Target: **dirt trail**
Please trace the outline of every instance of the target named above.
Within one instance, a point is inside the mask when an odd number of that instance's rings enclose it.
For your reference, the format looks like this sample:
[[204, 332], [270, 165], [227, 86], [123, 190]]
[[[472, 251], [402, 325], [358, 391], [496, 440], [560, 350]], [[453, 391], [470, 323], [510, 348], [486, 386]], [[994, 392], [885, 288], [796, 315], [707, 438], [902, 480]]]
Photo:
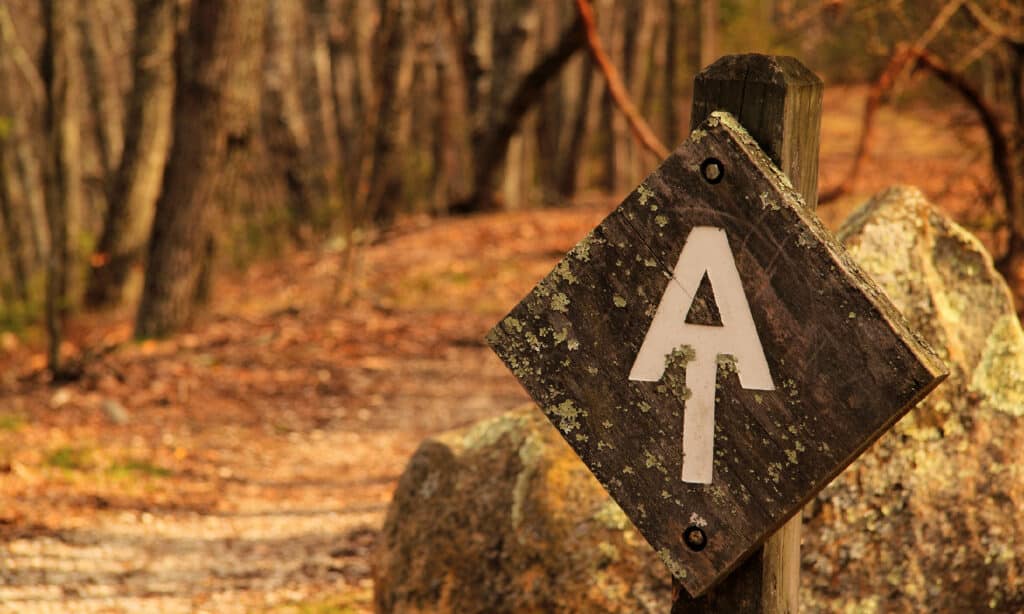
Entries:
[[[82, 380], [57, 389], [43, 382], [39, 348], [7, 338], [0, 427], [0, 612], [235, 612], [309, 608], [322, 602], [342, 611], [368, 609], [371, 589], [369, 554], [395, 482], [409, 456], [425, 436], [497, 413], [527, 398], [481, 341], [486, 328], [601, 215], [593, 209], [434, 222], [421, 227], [409, 221], [380, 245], [365, 248], [352, 303], [331, 306], [339, 255], [298, 252], [274, 264], [255, 267], [240, 280], [225, 283], [214, 311], [189, 334], [163, 342], [132, 343], [127, 317], [117, 315], [77, 321], [72, 336], [78, 349], [121, 345], [88, 364]], [[130, 417], [123, 425], [112, 420], [115, 404]]]
[[[44, 380], [42, 342], [35, 334], [0, 336], [0, 612], [357, 612], [371, 609], [371, 551], [396, 479], [424, 436], [496, 414], [526, 400], [526, 396], [482, 342], [483, 333], [615, 204], [607, 199], [590, 207], [498, 214], [463, 220], [404, 220], [394, 232], [361, 251], [347, 304], [335, 301], [340, 255], [326, 251], [301, 251], [219, 280], [217, 301], [190, 334], [159, 342], [131, 342], [130, 311], [78, 317], [71, 324], [69, 353], [107, 351], [87, 362], [82, 379], [57, 389]], [[881, 115], [879, 154], [865, 173], [860, 192], [823, 214], [832, 224], [867, 193], [895, 182], [915, 182], [964, 219], [979, 213], [969, 207], [978, 161], [943, 129], [943, 121], [885, 112]], [[839, 179], [854, 147], [861, 92], [828, 94], [823, 139], [822, 186]]]

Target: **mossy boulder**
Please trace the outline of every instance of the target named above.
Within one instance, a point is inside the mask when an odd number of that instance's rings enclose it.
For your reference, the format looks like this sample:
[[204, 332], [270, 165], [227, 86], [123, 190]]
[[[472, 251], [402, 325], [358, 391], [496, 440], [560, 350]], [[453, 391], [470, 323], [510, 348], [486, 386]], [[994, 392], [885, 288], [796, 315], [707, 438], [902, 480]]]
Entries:
[[[917, 189], [893, 187], [854, 213], [838, 234], [852, 254], [948, 363], [952, 375], [919, 407], [912, 411], [805, 509], [801, 602], [806, 612], [1024, 611], [1024, 464], [1017, 460], [1024, 447], [1024, 337], [1006, 286], [979, 242], [927, 203]], [[403, 474], [385, 522], [376, 567], [375, 603], [380, 612], [668, 612], [671, 592], [669, 576], [655, 554], [539, 410], [528, 405], [496, 419], [425, 441]]]
[[401, 478], [385, 522], [376, 569], [375, 604], [380, 612], [666, 612], [672, 586], [668, 572], [631, 523], [539, 410], [529, 404], [497, 418], [425, 441], [413, 456]]
[[1024, 448], [1024, 336], [1007, 287], [984, 248], [975, 238], [931, 206], [917, 189], [901, 187], [882, 192], [850, 217], [838, 234], [856, 260], [883, 288], [919, 332], [940, 352], [950, 368], [950, 378], [819, 495], [805, 511], [802, 600], [809, 611], [892, 612], [1024, 611], [1024, 466], [1019, 459]]

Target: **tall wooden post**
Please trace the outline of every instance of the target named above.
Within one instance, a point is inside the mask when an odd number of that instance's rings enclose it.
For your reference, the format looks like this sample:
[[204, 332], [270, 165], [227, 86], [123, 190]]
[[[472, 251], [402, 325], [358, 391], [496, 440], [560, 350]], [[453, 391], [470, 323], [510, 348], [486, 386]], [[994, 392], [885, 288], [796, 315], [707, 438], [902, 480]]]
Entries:
[[[691, 129], [695, 128], [714, 111], [723, 110], [733, 114], [757, 141], [777, 166], [785, 172], [810, 209], [817, 206], [817, 183], [821, 110], [823, 82], [799, 61], [790, 57], [746, 54], [725, 56], [706, 68], [696, 77], [691, 116]], [[691, 599], [684, 589], [676, 585], [672, 614], [754, 612], [762, 614], [796, 614], [798, 610], [801, 517], [797, 514], [718, 586], [701, 598]]]

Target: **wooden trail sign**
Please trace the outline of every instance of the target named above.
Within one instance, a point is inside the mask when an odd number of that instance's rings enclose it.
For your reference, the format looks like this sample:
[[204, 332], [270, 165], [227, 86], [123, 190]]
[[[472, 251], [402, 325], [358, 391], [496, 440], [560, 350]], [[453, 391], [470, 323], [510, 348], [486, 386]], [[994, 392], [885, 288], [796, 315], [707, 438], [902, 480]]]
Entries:
[[714, 113], [489, 333], [488, 341], [689, 592], [697, 597], [725, 576], [945, 376], [944, 366], [803, 203], [786, 178], [730, 114]]

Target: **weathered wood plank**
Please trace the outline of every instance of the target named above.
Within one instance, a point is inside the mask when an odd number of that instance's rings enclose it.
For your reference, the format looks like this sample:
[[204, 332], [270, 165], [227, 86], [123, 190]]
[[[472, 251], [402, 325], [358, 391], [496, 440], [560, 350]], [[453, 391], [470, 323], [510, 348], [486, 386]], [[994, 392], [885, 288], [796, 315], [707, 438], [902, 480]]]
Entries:
[[[551, 272], [489, 335], [490, 343], [691, 594], [700, 595], [736, 567], [822, 487], [943, 377], [942, 363], [912, 333], [874, 284], [865, 278], [743, 128], [729, 114], [714, 114]], [[714, 477], [710, 485], [681, 481], [683, 420], [687, 397], [685, 354], [671, 357], [660, 382], [630, 381], [629, 373], [667, 286], [673, 282], [673, 266], [692, 230], [703, 225], [725, 230], [776, 389], [764, 392], [743, 388], [729, 359], [720, 362], [714, 428]], [[702, 162], [717, 159], [725, 172], [718, 183], [707, 182], [701, 171]], [[692, 550], [684, 536], [699, 527], [706, 546]]]

